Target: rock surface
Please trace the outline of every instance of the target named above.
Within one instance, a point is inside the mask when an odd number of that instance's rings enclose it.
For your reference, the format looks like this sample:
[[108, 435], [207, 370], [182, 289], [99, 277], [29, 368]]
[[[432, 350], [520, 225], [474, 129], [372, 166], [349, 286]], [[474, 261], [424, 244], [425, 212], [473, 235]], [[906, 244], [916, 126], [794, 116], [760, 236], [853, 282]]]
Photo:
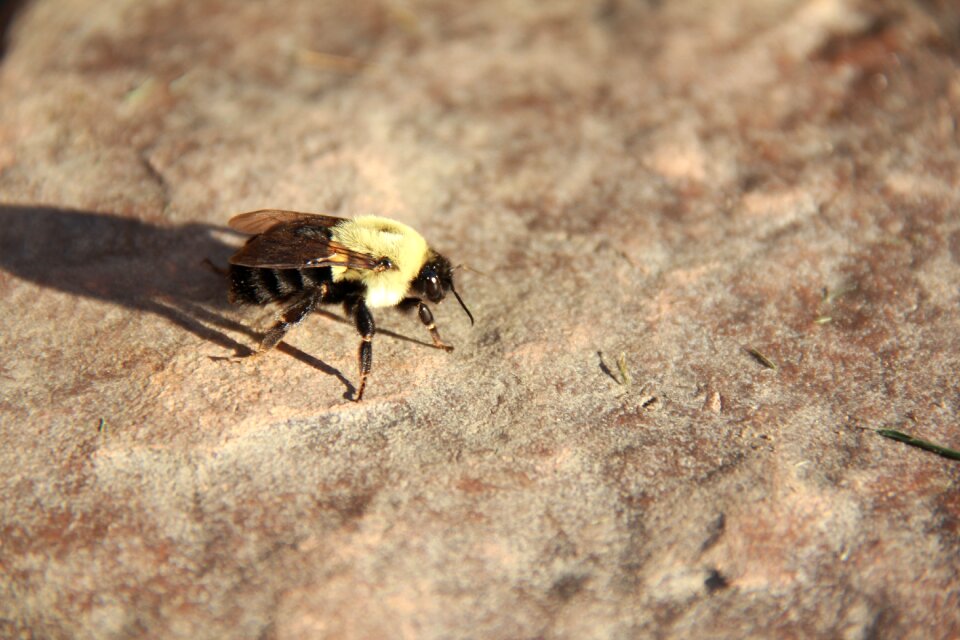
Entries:
[[[0, 636], [48, 638], [567, 638], [702, 637], [957, 638], [960, 632], [960, 463], [880, 437], [869, 430], [889, 426], [960, 448], [960, 133], [960, 12], [952, 2], [827, 0], [462, 2], [386, 0], [269, 3], [171, 0], [33, 0], [12, 15], [0, 80]], [[357, 336], [338, 308], [308, 319], [276, 353], [250, 364], [224, 361], [254, 346], [271, 313], [228, 306], [223, 281], [200, 261], [223, 264], [240, 239], [223, 229], [230, 214], [263, 207], [395, 217], [420, 229], [436, 248], [469, 267], [456, 275], [477, 322], [472, 329], [454, 302], [434, 309], [441, 332], [457, 351], [436, 351], [415, 318], [382, 311], [365, 402], [352, 404]]]

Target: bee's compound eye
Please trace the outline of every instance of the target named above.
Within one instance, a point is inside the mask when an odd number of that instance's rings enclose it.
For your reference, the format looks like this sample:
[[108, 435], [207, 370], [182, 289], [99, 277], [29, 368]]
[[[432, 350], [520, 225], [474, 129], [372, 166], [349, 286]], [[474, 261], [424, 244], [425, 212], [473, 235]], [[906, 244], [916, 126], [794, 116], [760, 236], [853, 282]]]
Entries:
[[442, 287], [441, 286], [439, 280], [436, 276], [432, 276], [427, 279], [425, 287], [425, 292], [428, 298], [433, 302], [439, 302], [443, 297]]

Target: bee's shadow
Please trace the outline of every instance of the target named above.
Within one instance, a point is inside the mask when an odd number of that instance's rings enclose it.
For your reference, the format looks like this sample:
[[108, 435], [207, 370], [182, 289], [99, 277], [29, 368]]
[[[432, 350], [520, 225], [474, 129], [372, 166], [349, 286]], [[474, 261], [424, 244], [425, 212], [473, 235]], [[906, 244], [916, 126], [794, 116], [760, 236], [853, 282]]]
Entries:
[[[240, 354], [250, 353], [250, 349], [227, 335], [223, 330], [245, 334], [255, 342], [261, 335], [221, 314], [227, 307], [225, 278], [203, 264], [205, 258], [217, 265], [224, 265], [236, 248], [215, 237], [225, 229], [203, 224], [189, 224], [175, 227], [160, 225], [116, 215], [38, 206], [0, 204], [0, 269], [42, 286], [159, 315], [203, 339]], [[341, 380], [351, 394], [353, 387], [339, 371], [323, 362], [288, 345], [281, 345], [281, 350], [307, 364]]]

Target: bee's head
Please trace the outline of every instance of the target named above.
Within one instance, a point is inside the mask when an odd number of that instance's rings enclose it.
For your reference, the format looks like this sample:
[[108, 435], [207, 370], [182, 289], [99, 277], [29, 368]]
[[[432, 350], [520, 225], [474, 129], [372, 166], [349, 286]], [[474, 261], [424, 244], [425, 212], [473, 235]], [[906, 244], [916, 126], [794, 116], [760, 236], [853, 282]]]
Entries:
[[434, 303], [438, 303], [443, 300], [448, 290], [452, 291], [473, 325], [474, 321], [472, 315], [454, 288], [453, 277], [453, 270], [448, 260], [439, 254], [433, 253], [429, 260], [423, 266], [412, 284], [413, 288], [424, 295], [427, 299]]

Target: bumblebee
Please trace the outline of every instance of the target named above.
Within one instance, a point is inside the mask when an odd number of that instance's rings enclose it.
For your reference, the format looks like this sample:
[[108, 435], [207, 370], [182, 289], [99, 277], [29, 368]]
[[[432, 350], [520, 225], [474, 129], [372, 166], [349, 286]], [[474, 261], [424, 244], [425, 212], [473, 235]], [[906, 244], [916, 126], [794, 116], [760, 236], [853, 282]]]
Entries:
[[266, 353], [278, 344], [288, 332], [322, 304], [342, 304], [353, 320], [361, 339], [358, 351], [359, 381], [353, 401], [361, 401], [372, 364], [372, 347], [375, 325], [371, 309], [387, 307], [416, 308], [420, 320], [429, 332], [435, 346], [450, 352], [454, 348], [441, 340], [432, 313], [425, 301], [440, 303], [449, 292], [453, 293], [473, 325], [473, 317], [454, 287], [453, 270], [448, 259], [430, 248], [422, 236], [409, 226], [384, 217], [366, 216], [350, 219], [307, 213], [268, 209], [239, 214], [228, 222], [232, 229], [252, 236], [229, 261], [229, 299], [231, 303], [261, 305], [276, 302], [284, 306], [278, 320], [267, 332], [254, 356]]

